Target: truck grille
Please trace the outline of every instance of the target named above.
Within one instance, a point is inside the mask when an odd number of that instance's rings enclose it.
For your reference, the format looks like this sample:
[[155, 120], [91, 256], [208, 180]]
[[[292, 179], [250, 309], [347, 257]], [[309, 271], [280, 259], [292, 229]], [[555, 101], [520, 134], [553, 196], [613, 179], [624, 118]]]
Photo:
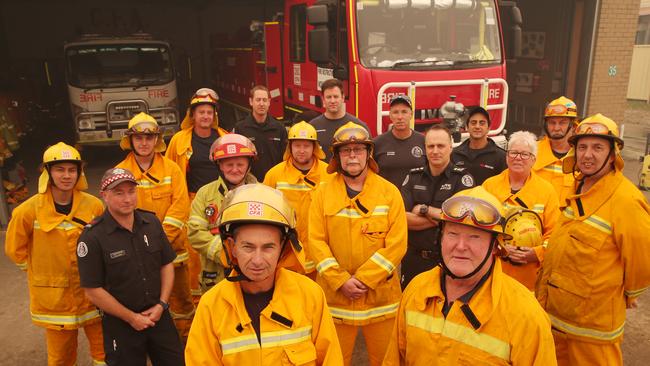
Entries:
[[147, 102], [140, 100], [131, 100], [133, 101], [115, 102], [109, 102], [107, 106], [108, 118], [111, 124], [116, 123], [124, 122], [128, 122], [131, 118], [141, 112], [148, 112]]

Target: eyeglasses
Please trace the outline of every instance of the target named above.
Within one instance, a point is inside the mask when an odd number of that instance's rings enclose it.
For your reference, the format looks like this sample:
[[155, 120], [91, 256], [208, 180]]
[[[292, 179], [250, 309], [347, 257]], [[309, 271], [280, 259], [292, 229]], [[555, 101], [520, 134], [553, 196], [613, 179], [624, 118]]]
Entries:
[[493, 206], [484, 200], [467, 196], [457, 196], [444, 201], [441, 208], [443, 218], [453, 222], [465, 223], [468, 218], [477, 226], [490, 229], [501, 221], [501, 216], [498, 210]]
[[578, 126], [576, 133], [577, 135], [584, 134], [598, 134], [607, 135], [611, 133], [608, 127], [601, 123], [583, 123]]
[[368, 150], [367, 149], [366, 147], [353, 147], [355, 148], [349, 147], [343, 147], [338, 150], [338, 151], [341, 156], [350, 156], [353, 151], [355, 155], [359, 155]]
[[528, 160], [534, 157], [535, 155], [529, 152], [522, 151], [508, 150], [507, 152], [507, 156], [512, 159], [514, 159], [518, 156], [523, 160]]
[[569, 113], [569, 112], [576, 113], [578, 113], [577, 112], [576, 108], [572, 107], [568, 107], [564, 105], [558, 104], [554, 104], [556, 105], [550, 105], [546, 107], [545, 111], [545, 115], [565, 115]]
[[131, 127], [130, 129], [126, 131], [126, 134], [132, 135], [133, 134], [157, 134], [160, 132], [158, 126], [155, 124], [148, 122], [144, 122], [146, 123], [139, 123]]

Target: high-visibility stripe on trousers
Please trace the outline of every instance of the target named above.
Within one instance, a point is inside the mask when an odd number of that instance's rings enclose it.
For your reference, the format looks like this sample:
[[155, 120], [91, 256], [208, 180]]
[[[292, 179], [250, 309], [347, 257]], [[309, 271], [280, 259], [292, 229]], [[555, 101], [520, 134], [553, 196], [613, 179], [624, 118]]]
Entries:
[[345, 366], [350, 366], [356, 338], [359, 330], [362, 331], [366, 346], [370, 366], [377, 366], [381, 365], [390, 339], [394, 323], [394, 318], [384, 320], [360, 326], [356, 326], [344, 324], [335, 324], [336, 330], [339, 340], [345, 364]]
[[[46, 330], [46, 336], [48, 360], [48, 366], [72, 366], [77, 364], [78, 329], [63, 329], [59, 330], [48, 328]], [[90, 352], [93, 360], [93, 365], [105, 365], [104, 361], [105, 357], [104, 350], [102, 330], [102, 326], [100, 321], [95, 321], [90, 324], [85, 325], [83, 328], [89, 343]]]
[[577, 366], [582, 365], [599, 366], [623, 366], [623, 363], [620, 338], [615, 343], [592, 341], [594, 342], [584, 341], [569, 337], [566, 333], [554, 329], [552, 330], [555, 346], [558, 366]]

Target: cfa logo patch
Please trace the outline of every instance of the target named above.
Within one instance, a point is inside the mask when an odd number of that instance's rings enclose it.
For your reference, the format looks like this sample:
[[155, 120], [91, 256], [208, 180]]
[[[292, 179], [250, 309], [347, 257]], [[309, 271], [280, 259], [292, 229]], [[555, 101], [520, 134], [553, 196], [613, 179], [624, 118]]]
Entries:
[[261, 217], [263, 216], [263, 207], [261, 203], [257, 202], [249, 202], [248, 205], [248, 216], [252, 216]]
[[423, 152], [422, 148], [419, 146], [415, 146], [411, 149], [411, 153], [413, 157], [418, 158], [422, 157], [424, 153]]
[[474, 185], [474, 181], [472, 176], [466, 174], [461, 178], [461, 182], [464, 186], [469, 187], [473, 187]]
[[88, 253], [88, 248], [85, 242], [79, 242], [77, 246], [77, 256], [81, 258], [85, 257]]
[[237, 149], [236, 145], [232, 144], [228, 144], [230, 145], [227, 145], [227, 153], [229, 154], [233, 154], [237, 153]]

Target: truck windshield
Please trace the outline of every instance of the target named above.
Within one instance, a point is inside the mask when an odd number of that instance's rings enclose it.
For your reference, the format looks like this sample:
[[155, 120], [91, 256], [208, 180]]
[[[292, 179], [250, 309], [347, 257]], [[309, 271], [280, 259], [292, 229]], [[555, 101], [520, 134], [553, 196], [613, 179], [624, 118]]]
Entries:
[[357, 7], [358, 38], [360, 61], [365, 67], [372, 68], [407, 69], [422, 69], [457, 68], [498, 63], [501, 61], [501, 49], [495, 4], [493, 0], [358, 0]]
[[125, 45], [89, 45], [70, 47], [66, 52], [68, 80], [71, 85], [82, 88], [123, 87], [135, 87], [168, 83], [173, 80], [173, 73], [170, 53], [168, 48], [162, 44], [144, 45]]

